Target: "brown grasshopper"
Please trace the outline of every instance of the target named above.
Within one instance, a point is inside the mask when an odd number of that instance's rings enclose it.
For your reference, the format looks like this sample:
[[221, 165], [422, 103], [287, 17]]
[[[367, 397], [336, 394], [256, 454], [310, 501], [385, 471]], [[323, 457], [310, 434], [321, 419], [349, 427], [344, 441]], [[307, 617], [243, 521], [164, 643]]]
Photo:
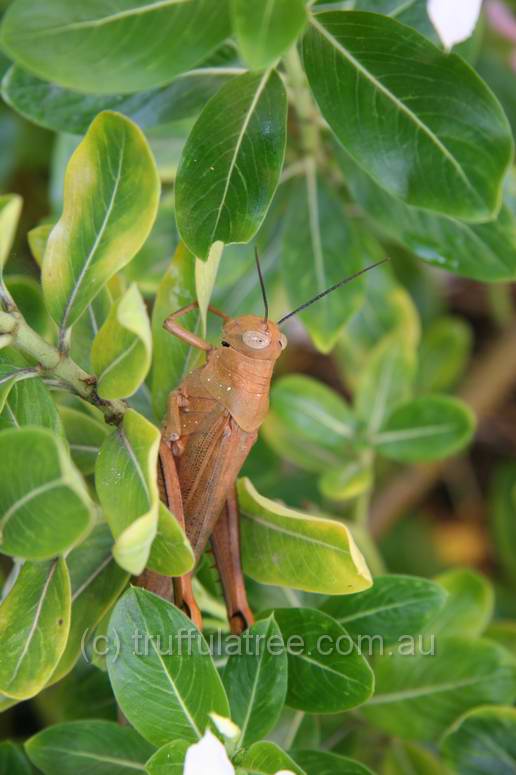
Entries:
[[[268, 305], [257, 253], [256, 262], [265, 308], [264, 316], [245, 315], [232, 319], [211, 305], [209, 311], [223, 320], [221, 344], [217, 348], [179, 324], [180, 317], [199, 307], [197, 301], [170, 315], [163, 324], [166, 330], [190, 345], [207, 353], [205, 365], [192, 371], [169, 397], [159, 456], [158, 476], [161, 498], [182, 525], [191, 544], [197, 563], [210, 540], [222, 587], [232, 632], [240, 634], [255, 621], [247, 600], [240, 558], [239, 513], [235, 484], [240, 470], [257, 438], [258, 430], [268, 412], [270, 383], [275, 363], [286, 347], [288, 341], [278, 327], [294, 314], [378, 264], [366, 268], [334, 285], [283, 317], [276, 323], [268, 319]], [[175, 604], [186, 612], [198, 626], [202, 627], [201, 614], [192, 592], [192, 574], [170, 580], [146, 570], [138, 582], [166, 597], [173, 595]]]

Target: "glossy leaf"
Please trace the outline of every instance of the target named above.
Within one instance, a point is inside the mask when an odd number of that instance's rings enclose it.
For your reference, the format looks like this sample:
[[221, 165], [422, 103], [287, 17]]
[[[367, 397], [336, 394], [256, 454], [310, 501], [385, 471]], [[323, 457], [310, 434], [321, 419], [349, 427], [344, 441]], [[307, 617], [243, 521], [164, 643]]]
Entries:
[[[295, 308], [362, 268], [362, 256], [352, 222], [345, 214], [342, 203], [337, 195], [328, 185], [318, 178], [313, 164], [307, 163], [306, 174], [292, 190], [287, 219], [284, 231], [281, 258], [283, 280], [291, 308]], [[319, 350], [327, 354], [332, 350], [345, 324], [360, 307], [363, 297], [363, 280], [358, 278], [350, 284], [328, 295], [298, 315]]]
[[283, 709], [287, 688], [287, 657], [284, 647], [281, 633], [272, 615], [267, 619], [256, 623], [242, 637], [244, 646], [238, 654], [230, 655], [224, 670], [223, 679], [228, 696], [232, 719], [240, 728], [239, 746], [245, 747], [266, 736], [275, 725]]
[[516, 769], [516, 709], [509, 707], [485, 707], [473, 710], [461, 717], [452, 727], [443, 740], [441, 746], [446, 759], [459, 775], [508, 775]]
[[79, 318], [73, 326], [71, 334], [71, 343], [70, 352], [73, 359], [84, 369], [89, 372], [92, 372], [91, 359], [91, 349], [95, 338], [101, 327], [107, 319], [113, 303], [111, 293], [107, 287], [103, 287]]
[[379, 452], [386, 457], [403, 462], [431, 461], [448, 456], [458, 451], [468, 444], [474, 432], [475, 424], [474, 415], [466, 405], [457, 399], [435, 396], [428, 396], [415, 399], [399, 406], [389, 415], [380, 430], [372, 439]]
[[100, 4], [88, 9], [78, 0], [49, 0], [35, 13], [30, 0], [17, 0], [5, 15], [1, 33], [1, 45], [17, 63], [37, 75], [67, 87], [97, 94], [131, 93], [170, 82], [177, 74], [189, 69], [208, 56], [229, 34], [229, 16], [225, 0], [157, 0], [140, 0], [136, 3], [124, 0], [113, 6]]
[[11, 391], [15, 384], [21, 381], [34, 378], [38, 376], [38, 372], [35, 368], [27, 366], [18, 366], [12, 363], [10, 356], [6, 357], [3, 352], [0, 356], [0, 412], [3, 411], [6, 402]]
[[301, 750], [293, 752], [294, 759], [303, 769], [307, 775], [373, 775], [369, 768], [352, 759], [331, 752], [314, 750]]
[[6, 740], [0, 743], [0, 771], [6, 775], [32, 775], [31, 767], [23, 752], [19, 747], [9, 740]]
[[171, 604], [143, 589], [131, 588], [118, 603], [111, 618], [109, 629], [111, 648], [108, 658], [108, 668], [111, 681], [118, 703], [131, 724], [149, 741], [159, 746], [176, 738], [194, 742], [201, 738], [212, 711], [226, 717], [229, 713], [228, 702], [220, 679], [202, 637], [189, 618]]
[[439, 214], [408, 205], [390, 195], [350, 159], [337, 154], [355, 199], [374, 220], [388, 237], [403, 245], [424, 261], [453, 273], [481, 281], [490, 282], [515, 279], [516, 273], [516, 240], [514, 236], [514, 217], [507, 204], [503, 204], [496, 218], [486, 223], [466, 223], [443, 214]]
[[400, 636], [415, 634], [421, 631], [426, 624], [434, 618], [445, 602], [447, 595], [442, 586], [422, 578], [392, 574], [375, 577], [373, 586], [368, 590], [354, 595], [330, 598], [322, 605], [321, 610], [330, 615], [354, 637], [359, 639], [363, 636], [380, 636], [385, 644], [394, 643]]
[[414, 644], [404, 643], [405, 653], [398, 651], [376, 659], [374, 667], [376, 682], [375, 695], [362, 711], [369, 721], [387, 733], [406, 739], [432, 740], [439, 736], [460, 714], [478, 705], [511, 703], [516, 695], [516, 670], [514, 661], [504, 649], [493, 643], [479, 639], [473, 640], [462, 637], [441, 637], [437, 638], [435, 653], [411, 655]]
[[411, 26], [435, 42], [437, 41], [437, 36], [428, 16], [427, 9], [427, 0], [384, 0], [355, 0], [353, 7], [355, 10], [366, 11], [385, 14], [405, 25]]
[[2, 484], [0, 495], [0, 550], [6, 554], [27, 559], [42, 560], [50, 558], [73, 546], [89, 529], [92, 516], [92, 505], [83, 481], [71, 461], [64, 442], [54, 434], [44, 428], [26, 427], [3, 431], [0, 435], [0, 477]]
[[[172, 261], [159, 286], [152, 316], [153, 351], [154, 355], [150, 379], [154, 411], [156, 415], [160, 419], [164, 416], [170, 391], [178, 387], [182, 380], [198, 364], [199, 353], [163, 329], [163, 323], [170, 314], [195, 301], [195, 258], [180, 244]], [[200, 333], [201, 322], [199, 312], [193, 311], [181, 319], [181, 324], [189, 330]]]
[[223, 87], [206, 105], [189, 136], [185, 146], [177, 176], [176, 189], [177, 222], [180, 235], [190, 250], [199, 258], [206, 259], [212, 244], [217, 241], [228, 243], [249, 241], [255, 235], [265, 216], [279, 180], [284, 157], [286, 137], [286, 93], [281, 80], [275, 72], [269, 70], [262, 74], [247, 73], [234, 79]]
[[496, 215], [500, 205], [502, 180], [512, 153], [512, 143], [508, 122], [496, 98], [476, 75], [459, 57], [444, 54], [418, 33], [385, 16], [341, 10], [314, 16], [304, 42], [304, 61], [309, 81], [322, 113], [345, 148], [361, 166], [387, 190], [408, 203], [474, 222], [487, 220]]
[[26, 750], [33, 764], [45, 775], [54, 775], [58, 772], [62, 775], [89, 775], [93, 772], [97, 775], [128, 775], [142, 772], [146, 761], [153, 752], [153, 747], [143, 739], [132, 729], [109, 721], [85, 720], [54, 725], [47, 728], [30, 738], [26, 744]]
[[145, 567], [157, 531], [158, 521], [159, 499], [156, 472], [160, 437], [158, 429], [132, 409], [124, 415], [123, 423], [107, 437], [101, 448], [96, 462], [95, 477], [97, 492], [107, 520], [115, 538], [114, 557], [122, 568], [135, 575], [141, 573]]
[[71, 593], [69, 576], [64, 560], [58, 559], [43, 563], [28, 562], [24, 564], [11, 590], [0, 606], [0, 646], [3, 655], [0, 667], [0, 692], [17, 699], [26, 699], [37, 694], [45, 685], [60, 659], [66, 645], [70, 624]]
[[133, 394], [141, 385], [150, 367], [152, 345], [150, 324], [144, 302], [136, 284], [132, 284], [126, 292], [114, 304], [109, 316], [95, 338], [91, 354], [93, 369], [97, 377], [97, 390], [100, 397], [104, 399], [124, 398]]
[[0, 277], [10, 252], [15, 235], [22, 208], [22, 198], [17, 194], [7, 194], [0, 196]]
[[91, 633], [122, 592], [129, 578], [116, 563], [112, 556], [112, 547], [113, 543], [109, 527], [104, 523], [99, 523], [87, 539], [67, 556], [66, 561], [71, 581], [71, 619], [70, 630], [65, 650], [51, 678], [51, 683], [58, 681], [71, 670], [79, 658], [87, 635]]
[[329, 616], [321, 611], [305, 608], [275, 609], [274, 615], [283, 637], [288, 657], [288, 682], [287, 705], [311, 713], [337, 713], [361, 705], [369, 699], [373, 691], [374, 683], [373, 673], [366, 660], [360, 653], [345, 629]]
[[49, 337], [51, 322], [45, 306], [41, 289], [40, 283], [33, 278], [22, 274], [9, 274], [5, 279], [5, 285], [10, 294], [26, 321], [34, 330], [45, 338]]
[[447, 597], [442, 608], [428, 624], [427, 632], [434, 634], [451, 635], [457, 635], [473, 638], [480, 636], [484, 631], [493, 615], [494, 607], [494, 591], [491, 583], [486, 577], [476, 571], [466, 568], [462, 569], [458, 568], [439, 575], [436, 579], [438, 583], [447, 593]]
[[61, 406], [58, 411], [63, 424], [64, 432], [68, 442], [72, 460], [83, 474], [90, 474], [94, 472], [96, 459], [101, 446], [109, 432], [108, 426], [101, 420], [86, 412], [67, 406]]
[[343, 398], [327, 386], [310, 377], [292, 374], [276, 380], [271, 391], [271, 408], [263, 426], [264, 437], [277, 454], [306, 470], [318, 472], [324, 472], [330, 467], [338, 466], [342, 461], [342, 453], [353, 439], [355, 432], [355, 421], [351, 411]]
[[74, 324], [111, 276], [129, 262], [147, 238], [157, 213], [160, 185], [155, 164], [143, 134], [132, 122], [119, 114], [104, 111], [95, 119], [84, 138], [73, 154], [66, 168], [63, 214], [49, 236], [43, 263], [42, 281], [46, 302], [51, 314], [63, 332]]
[[150, 775], [183, 775], [186, 752], [190, 744], [186, 741], [180, 740], [176, 740], [162, 746], [146, 763], [145, 771]]
[[43, 258], [49, 236], [54, 224], [52, 223], [43, 223], [30, 230], [27, 234], [27, 239], [33, 257], [40, 268], [42, 266]]
[[6, 74], [2, 83], [2, 97], [14, 110], [33, 122], [53, 131], [83, 134], [99, 112], [107, 110], [116, 111], [125, 115], [143, 128], [149, 128], [190, 117], [202, 109], [205, 103], [230, 79], [243, 72], [241, 68], [229, 66], [214, 67], [203, 66], [181, 74], [170, 83], [162, 87], [129, 95], [119, 94], [113, 95], [85, 94], [45, 81], [15, 65]]
[[240, 50], [251, 70], [260, 70], [272, 65], [285, 50], [293, 43], [306, 25], [307, 17], [304, 0], [273, 0], [267, 3], [250, 3], [245, 0], [232, 0], [233, 27]]
[[148, 567], [161, 575], [172, 576], [178, 576], [188, 572], [193, 568], [195, 562], [192, 548], [182, 528], [176, 519], [164, 505], [160, 502], [159, 507], [157, 533], [153, 543], [147, 563]]
[[22, 379], [16, 379], [9, 384], [9, 374], [15, 373], [15, 377], [21, 372], [29, 376], [32, 371], [27, 362], [17, 351], [9, 347], [0, 352], [0, 380], [7, 378], [7, 382], [0, 388], [0, 397], [3, 392], [3, 409], [0, 413], [0, 430], [8, 429], [28, 425], [45, 427], [60, 435], [64, 434], [62, 424], [54, 402], [48, 389], [41, 379], [36, 378]]
[[303, 769], [296, 764], [293, 759], [273, 742], [265, 741], [255, 743], [237, 756], [236, 763], [246, 774], [253, 775], [275, 775], [280, 772], [284, 772], [293, 773], [293, 775], [306, 775]]
[[260, 583], [283, 585], [313, 592], [332, 594], [349, 594], [369, 588], [372, 582], [368, 568], [348, 529], [343, 523], [301, 513], [260, 495], [247, 478], [241, 478], [237, 485], [241, 515], [242, 549], [242, 559], [245, 572]]

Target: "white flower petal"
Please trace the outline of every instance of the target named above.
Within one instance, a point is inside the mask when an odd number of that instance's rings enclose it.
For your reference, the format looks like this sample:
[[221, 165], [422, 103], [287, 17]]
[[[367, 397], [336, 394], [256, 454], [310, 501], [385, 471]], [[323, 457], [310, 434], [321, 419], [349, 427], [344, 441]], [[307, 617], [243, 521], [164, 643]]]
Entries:
[[427, 8], [429, 17], [445, 47], [449, 50], [456, 44], [465, 40], [472, 34], [478, 20], [483, 0], [427, 0]]
[[274, 774], [277, 775], [294, 775], [296, 774], [291, 771], [287, 770], [281, 770]]
[[211, 775], [235, 775], [235, 771], [228, 757], [225, 749], [223, 745], [215, 736], [211, 731], [207, 730], [202, 739], [197, 743], [188, 748], [185, 761], [184, 771], [184, 775], [205, 775], [208, 773]]
[[224, 737], [230, 740], [236, 739], [240, 734], [240, 728], [230, 719], [222, 716], [212, 711], [209, 715], [217, 729]]

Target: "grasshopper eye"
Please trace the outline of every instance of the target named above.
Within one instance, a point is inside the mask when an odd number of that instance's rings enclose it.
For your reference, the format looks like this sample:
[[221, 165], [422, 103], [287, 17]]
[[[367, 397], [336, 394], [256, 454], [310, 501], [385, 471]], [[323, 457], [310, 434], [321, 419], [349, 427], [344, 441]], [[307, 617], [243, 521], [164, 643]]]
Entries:
[[222, 339], [221, 344], [222, 346], [226, 347], [230, 347], [230, 345], [227, 341], [223, 340]]
[[271, 341], [270, 335], [266, 333], [257, 331], [251, 331], [253, 330], [244, 333], [242, 338], [244, 343], [250, 348], [258, 350], [263, 349], [269, 346]]

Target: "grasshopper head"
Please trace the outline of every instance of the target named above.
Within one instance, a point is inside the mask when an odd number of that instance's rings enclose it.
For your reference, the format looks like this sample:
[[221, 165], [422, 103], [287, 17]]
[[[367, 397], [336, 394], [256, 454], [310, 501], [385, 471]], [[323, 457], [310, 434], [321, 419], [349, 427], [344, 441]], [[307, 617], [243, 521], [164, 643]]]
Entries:
[[247, 315], [227, 320], [224, 325], [222, 333], [222, 346], [232, 348], [248, 357], [260, 360], [275, 361], [287, 346], [287, 339], [275, 323], [262, 317], [251, 315]]

